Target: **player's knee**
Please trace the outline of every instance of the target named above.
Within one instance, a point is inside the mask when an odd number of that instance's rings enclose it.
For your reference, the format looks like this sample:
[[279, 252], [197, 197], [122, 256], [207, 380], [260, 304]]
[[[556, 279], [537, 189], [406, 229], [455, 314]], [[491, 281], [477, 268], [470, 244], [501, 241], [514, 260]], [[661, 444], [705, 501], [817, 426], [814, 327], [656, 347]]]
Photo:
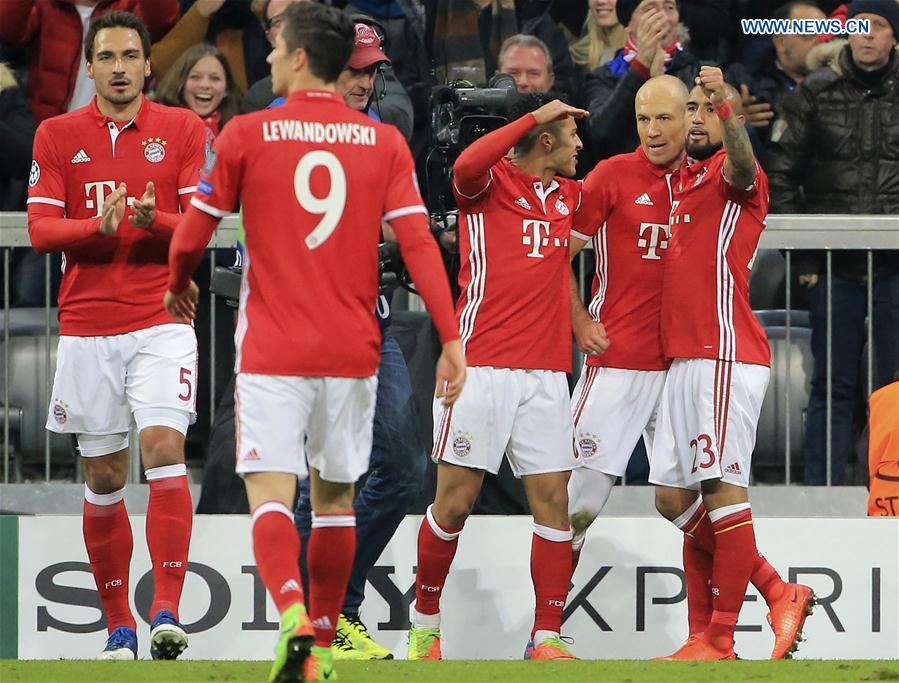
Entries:
[[127, 460], [124, 467], [115, 460], [103, 458], [92, 460], [84, 459], [84, 477], [86, 486], [94, 493], [102, 495], [112, 493], [121, 489], [125, 486], [127, 478]]
[[675, 499], [661, 491], [656, 490], [655, 495], [655, 506], [659, 514], [670, 521], [674, 520], [685, 511], [680, 508], [680, 501]]
[[476, 497], [461, 494], [455, 495], [450, 494], [440, 501], [435, 501], [432, 511], [437, 522], [442, 526], [453, 528], [462, 527], [470, 515], [475, 503]]
[[150, 438], [142, 439], [141, 448], [142, 458], [146, 469], [162, 467], [169, 465], [180, 464], [184, 462], [184, 437], [179, 433], [172, 430], [166, 429]]
[[573, 533], [577, 535], [584, 533], [595, 520], [598, 515], [598, 511], [582, 508], [570, 511], [570, 522]]

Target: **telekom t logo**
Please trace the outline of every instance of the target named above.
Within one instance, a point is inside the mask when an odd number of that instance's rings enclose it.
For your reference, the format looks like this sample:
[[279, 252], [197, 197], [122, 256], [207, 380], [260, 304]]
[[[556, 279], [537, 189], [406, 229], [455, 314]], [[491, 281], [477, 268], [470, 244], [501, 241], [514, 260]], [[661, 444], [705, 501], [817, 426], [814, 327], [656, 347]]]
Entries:
[[[117, 187], [115, 181], [99, 181], [84, 184], [86, 199], [85, 206], [89, 209], [96, 209], [95, 217], [100, 217], [102, 214], [103, 205], [107, 196]], [[126, 197], [127, 206], [131, 206], [136, 199], [133, 197]]]
[[638, 247], [648, 249], [646, 253], [640, 257], [649, 260], [660, 260], [661, 256], [658, 253], [657, 249], [666, 249], [668, 245], [670, 236], [670, 228], [667, 224], [641, 223], [639, 231]]
[[563, 239], [558, 237], [550, 238], [550, 222], [530, 219], [529, 219], [523, 221], [523, 231], [522, 244], [531, 247], [531, 251], [526, 255], [530, 258], [545, 258], [545, 254], [541, 252], [541, 247], [561, 247], [568, 249], [569, 245], [569, 241], [567, 237]]
[[545, 258], [544, 254], [540, 251], [541, 246], [549, 246], [549, 241], [550, 223], [547, 221], [529, 219], [523, 221], [523, 234], [522, 243], [527, 246], [531, 246], [531, 250], [527, 256], [531, 258]]

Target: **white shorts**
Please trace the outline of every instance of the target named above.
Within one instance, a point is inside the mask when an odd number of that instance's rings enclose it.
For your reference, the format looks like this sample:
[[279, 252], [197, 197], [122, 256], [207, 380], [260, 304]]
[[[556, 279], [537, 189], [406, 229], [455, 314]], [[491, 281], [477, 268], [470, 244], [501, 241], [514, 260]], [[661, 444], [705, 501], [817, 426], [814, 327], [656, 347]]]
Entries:
[[235, 414], [238, 474], [258, 472], [288, 472], [303, 478], [308, 475], [307, 464], [316, 469], [324, 480], [336, 483], [355, 483], [368, 469], [373, 437], [373, 424], [377, 385], [377, 376], [362, 378], [285, 376], [238, 373], [235, 388]]
[[466, 384], [459, 399], [447, 410], [437, 398], [434, 402], [434, 441], [432, 460], [486, 471], [497, 474], [505, 454], [516, 477], [575, 469], [579, 465], [572, 446], [572, 429], [567, 378], [563, 372], [485, 367], [469, 367], [467, 373]]
[[574, 426], [574, 443], [584, 467], [616, 476], [624, 475], [634, 449], [642, 433], [648, 455], [652, 453], [656, 416], [667, 371], [649, 371], [587, 366], [581, 374], [571, 400], [571, 409]]
[[653, 450], [650, 460], [650, 482], [657, 485], [698, 490], [701, 480], [718, 479], [737, 486], [748, 487], [752, 456], [758, 422], [771, 371], [765, 366], [707, 359], [675, 359], [668, 371], [660, 405]]
[[166, 426], [186, 433], [186, 425], [195, 422], [196, 416], [197, 342], [192, 326], [170, 323], [119, 335], [90, 337], [60, 336], [56, 369], [46, 428], [52, 432], [91, 435], [107, 435], [129, 433], [133, 413], [139, 430], [149, 426]]

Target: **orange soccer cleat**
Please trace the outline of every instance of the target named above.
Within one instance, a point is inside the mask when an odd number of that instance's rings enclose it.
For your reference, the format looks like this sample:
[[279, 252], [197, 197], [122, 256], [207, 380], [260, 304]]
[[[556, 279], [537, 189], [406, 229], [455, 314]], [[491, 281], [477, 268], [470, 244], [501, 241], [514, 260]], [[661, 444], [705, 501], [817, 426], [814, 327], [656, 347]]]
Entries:
[[566, 643], [559, 636], [547, 638], [536, 644], [529, 643], [525, 653], [524, 658], [530, 660], [574, 660], [578, 659], [570, 652]]
[[732, 647], [727, 650], [720, 650], [699, 635], [691, 635], [683, 646], [673, 653], [665, 657], [654, 658], [654, 661], [706, 661], [735, 660], [737, 658]]
[[806, 619], [812, 612], [815, 601], [815, 595], [811, 588], [801, 584], [787, 583], [781, 596], [771, 605], [767, 619], [775, 635], [775, 642], [771, 657], [774, 660], [791, 658], [802, 639], [801, 634]]

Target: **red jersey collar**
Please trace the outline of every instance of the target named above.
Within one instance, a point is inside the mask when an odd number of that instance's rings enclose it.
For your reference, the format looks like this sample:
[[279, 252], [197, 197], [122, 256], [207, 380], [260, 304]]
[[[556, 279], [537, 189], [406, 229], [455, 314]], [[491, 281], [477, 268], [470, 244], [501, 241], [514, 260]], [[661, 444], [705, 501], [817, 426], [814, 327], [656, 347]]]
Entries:
[[330, 102], [335, 103], [345, 104], [343, 97], [333, 91], [323, 90], [298, 90], [289, 94], [287, 98], [287, 102], [308, 101]]
[[680, 167], [673, 169], [658, 166], [649, 160], [645, 153], [642, 145], [637, 148], [636, 153], [642, 162], [643, 161], [646, 167], [651, 173], [657, 177], [665, 177], [665, 176], [676, 172]]
[[[111, 120], [118, 125], [124, 122], [119, 121], [115, 121], [101, 112], [97, 105], [97, 96], [93, 97], [89, 106], [98, 127], [106, 126]], [[140, 128], [143, 121], [146, 117], [150, 107], [149, 102], [145, 96], [141, 93], [141, 105], [139, 110], [129, 125]]]

